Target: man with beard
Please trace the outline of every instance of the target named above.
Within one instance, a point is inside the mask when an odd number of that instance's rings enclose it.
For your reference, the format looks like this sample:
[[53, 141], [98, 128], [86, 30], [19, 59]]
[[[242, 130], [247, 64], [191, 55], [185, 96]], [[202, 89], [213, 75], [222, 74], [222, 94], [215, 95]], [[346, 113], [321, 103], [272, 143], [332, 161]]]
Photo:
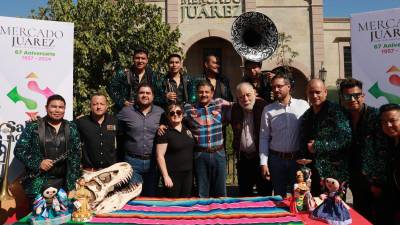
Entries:
[[296, 160], [298, 158], [300, 134], [300, 118], [309, 107], [308, 103], [303, 100], [293, 98], [290, 93], [291, 87], [290, 80], [285, 74], [278, 74], [273, 77], [271, 82], [273, 94], [276, 101], [265, 107], [262, 114], [260, 129], [260, 158], [261, 172], [264, 179], [272, 179], [272, 184], [275, 195], [280, 195], [284, 198], [288, 191], [288, 186], [292, 187], [295, 181], [297, 167]]
[[[32, 200], [37, 195], [42, 193], [42, 188], [47, 187], [62, 188], [69, 192], [75, 189], [75, 181], [79, 178], [80, 172], [80, 145], [79, 134], [75, 124], [63, 119], [65, 112], [65, 101], [63, 97], [59, 95], [52, 95], [47, 99], [46, 108], [47, 114], [44, 118], [28, 123], [16, 145], [14, 151], [14, 156], [24, 164], [27, 174], [35, 175], [31, 178], [25, 180], [23, 184], [27, 195]], [[60, 157], [61, 161], [54, 161]]]
[[222, 197], [226, 196], [226, 157], [224, 147], [224, 138], [222, 130], [223, 124], [225, 119], [222, 112], [225, 110], [229, 111], [231, 104], [228, 102], [220, 98], [213, 100], [214, 89], [212, 84], [209, 82], [204, 80], [196, 85], [198, 97], [197, 104], [192, 105], [186, 104], [184, 108], [186, 116], [186, 122], [196, 141], [195, 154], [195, 175], [199, 193], [199, 197], [203, 198], [214, 197]]
[[[230, 123], [232, 127], [234, 137], [232, 145], [237, 158], [237, 169], [239, 192], [239, 196], [270, 196], [272, 192], [271, 182], [261, 176], [260, 158], [259, 155], [259, 141], [260, 123], [262, 112], [267, 103], [267, 102], [260, 98], [256, 98], [256, 93], [254, 87], [249, 83], [243, 82], [236, 86], [236, 95], [238, 103], [233, 104]], [[253, 188], [255, 185], [257, 193], [255, 195]]]
[[113, 101], [118, 113], [124, 106], [130, 106], [134, 104], [134, 99], [137, 93], [138, 86], [143, 83], [146, 83], [153, 87], [154, 83], [156, 82], [157, 76], [153, 71], [148, 65], [148, 51], [142, 48], [134, 49], [133, 58], [133, 65], [129, 69], [125, 69], [118, 71], [109, 84], [107, 92]]
[[366, 151], [371, 151], [371, 148], [374, 148], [377, 138], [376, 136], [380, 129], [379, 124], [378, 110], [364, 103], [365, 100], [362, 88], [362, 82], [352, 78], [348, 78], [340, 83], [340, 94], [342, 106], [348, 110], [352, 129], [352, 140], [348, 150], [349, 158], [349, 168], [350, 178], [349, 183], [353, 196], [353, 205], [356, 210], [365, 217], [372, 220], [371, 213], [371, 194], [369, 188], [368, 178], [362, 173], [363, 158]]
[[142, 195], [147, 196], [155, 196], [156, 192], [157, 184], [156, 165], [154, 153], [155, 149], [154, 140], [157, 130], [159, 127], [163, 112], [164, 113], [163, 109], [153, 104], [154, 94], [152, 87], [147, 82], [139, 85], [137, 93], [136, 103], [132, 106], [123, 108], [117, 116], [122, 131], [124, 135], [124, 140], [122, 144], [122, 147], [125, 153], [125, 161], [131, 164], [134, 169], [133, 175], [131, 179], [131, 183], [143, 183], [143, 188]]
[[348, 165], [346, 151], [351, 141], [351, 130], [348, 118], [340, 106], [327, 100], [327, 89], [321, 79], [311, 79], [307, 86], [307, 95], [312, 107], [305, 112], [301, 121], [301, 148], [304, 156], [313, 160], [313, 163], [310, 165], [312, 170], [312, 191], [313, 195], [319, 195], [321, 192], [320, 178], [334, 178], [342, 182], [348, 182], [349, 177], [348, 170]]
[[247, 60], [245, 62], [245, 74], [242, 80], [243, 82], [247, 82], [251, 84], [252, 84], [256, 91], [258, 97], [259, 97], [265, 100], [268, 104], [272, 102], [271, 89], [271, 80], [274, 75], [273, 73], [269, 72], [267, 72], [264, 74], [261, 72], [262, 62], [255, 62]]
[[221, 98], [227, 101], [233, 101], [233, 97], [231, 93], [229, 81], [229, 79], [221, 74], [220, 73], [220, 66], [216, 55], [212, 54], [211, 54], [207, 56], [206, 57], [204, 61], [204, 79], [212, 84], [214, 91], [213, 97], [214, 99], [219, 98]]
[[91, 113], [76, 120], [76, 122], [80, 135], [82, 143], [82, 164], [83, 172], [94, 172], [112, 165], [117, 162], [117, 146], [116, 141], [118, 120], [111, 115], [107, 113], [108, 106], [106, 97], [102, 94], [94, 94], [91, 98]]

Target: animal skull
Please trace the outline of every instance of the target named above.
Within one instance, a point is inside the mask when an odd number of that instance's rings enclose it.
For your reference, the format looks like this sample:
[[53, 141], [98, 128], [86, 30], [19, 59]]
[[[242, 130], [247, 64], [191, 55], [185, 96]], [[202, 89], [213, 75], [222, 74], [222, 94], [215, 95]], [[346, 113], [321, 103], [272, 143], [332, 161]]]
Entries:
[[121, 191], [119, 191], [112, 195], [104, 199], [95, 209], [96, 214], [102, 214], [121, 209], [127, 202], [141, 194], [142, 186], [141, 182], [138, 184], [132, 184], [127, 188], [125, 188]]
[[[91, 173], [87, 173], [82, 176], [85, 180], [87, 189], [91, 192], [90, 205], [93, 210], [109, 195], [114, 195], [114, 193], [110, 193], [115, 189], [123, 186], [127, 184], [132, 176], [133, 170], [130, 164], [125, 162], [120, 162], [113, 165], [104, 169]], [[127, 190], [131, 188], [129, 186]]]

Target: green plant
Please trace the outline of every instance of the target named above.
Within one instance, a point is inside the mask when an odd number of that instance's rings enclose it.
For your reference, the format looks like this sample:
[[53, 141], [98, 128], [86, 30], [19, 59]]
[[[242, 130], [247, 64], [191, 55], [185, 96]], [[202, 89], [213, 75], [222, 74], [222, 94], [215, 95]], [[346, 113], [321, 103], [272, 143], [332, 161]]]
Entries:
[[37, 19], [61, 21], [74, 23], [74, 116], [89, 112], [90, 95], [96, 92], [105, 92], [105, 88], [117, 69], [129, 67], [131, 60], [131, 52], [136, 47], [145, 47], [149, 52], [149, 64], [157, 71], [164, 71], [166, 58], [171, 53], [182, 53], [181, 49], [178, 45], [178, 41], [181, 35], [178, 29], [173, 29], [162, 20], [162, 8], [151, 4], [146, 4], [142, 1], [124, 0], [113, 1], [109, 0], [84, 0], [80, 1], [64, 0], [49, 0], [47, 6], [31, 11], [31, 17]]
[[287, 34], [284, 32], [278, 34], [278, 46], [276, 50], [272, 56], [269, 60], [275, 60], [277, 66], [282, 66], [285, 70], [290, 71], [290, 66], [292, 63], [294, 58], [298, 56], [299, 54], [298, 52], [293, 50], [290, 46], [289, 44], [292, 40], [292, 36]]

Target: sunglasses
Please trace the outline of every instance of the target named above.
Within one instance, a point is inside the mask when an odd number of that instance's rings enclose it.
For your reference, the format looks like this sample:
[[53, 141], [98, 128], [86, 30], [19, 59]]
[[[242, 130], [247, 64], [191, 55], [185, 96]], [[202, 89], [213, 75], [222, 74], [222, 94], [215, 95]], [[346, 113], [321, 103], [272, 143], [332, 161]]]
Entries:
[[169, 114], [170, 118], [171, 117], [175, 115], [180, 116], [184, 113], [180, 110], [175, 110], [177, 111], [170, 111]]
[[359, 100], [361, 96], [362, 98], [363, 94], [364, 93], [356, 93], [352, 94], [343, 94], [343, 99], [346, 101], [350, 101], [354, 98], [355, 100]]

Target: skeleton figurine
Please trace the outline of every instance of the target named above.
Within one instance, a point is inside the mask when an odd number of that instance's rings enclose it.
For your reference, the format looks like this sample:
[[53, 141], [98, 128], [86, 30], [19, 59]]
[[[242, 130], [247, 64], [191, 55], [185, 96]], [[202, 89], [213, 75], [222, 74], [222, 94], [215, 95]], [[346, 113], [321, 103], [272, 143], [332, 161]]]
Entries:
[[302, 212], [312, 211], [315, 208], [316, 204], [311, 194], [310, 189], [307, 182], [306, 183], [304, 179], [304, 175], [303, 171], [299, 170], [296, 173], [296, 178], [297, 182], [294, 184], [292, 201], [291, 210], [293, 213]]
[[291, 206], [291, 211], [295, 213], [300, 212], [305, 212], [314, 210], [316, 206], [316, 203], [310, 192], [311, 188], [311, 170], [305, 165], [311, 162], [311, 160], [304, 159], [301, 159], [296, 162], [303, 165], [300, 170], [299, 169], [296, 173], [296, 182], [294, 185], [293, 192], [293, 196]]
[[83, 222], [87, 221], [91, 219], [92, 215], [89, 204], [89, 200], [91, 196], [90, 192], [85, 186], [86, 181], [82, 178], [80, 178], [77, 183], [79, 187], [76, 191], [75, 196], [76, 201], [74, 203], [76, 210], [72, 215], [72, 220], [76, 222]]
[[95, 213], [98, 214], [105, 213], [120, 209], [130, 200], [140, 195], [142, 188], [142, 184], [129, 184], [133, 171], [132, 167], [127, 162], [120, 162], [101, 170], [94, 172], [85, 173], [82, 177], [86, 182], [85, 186], [90, 192], [90, 196], [89, 204]]

